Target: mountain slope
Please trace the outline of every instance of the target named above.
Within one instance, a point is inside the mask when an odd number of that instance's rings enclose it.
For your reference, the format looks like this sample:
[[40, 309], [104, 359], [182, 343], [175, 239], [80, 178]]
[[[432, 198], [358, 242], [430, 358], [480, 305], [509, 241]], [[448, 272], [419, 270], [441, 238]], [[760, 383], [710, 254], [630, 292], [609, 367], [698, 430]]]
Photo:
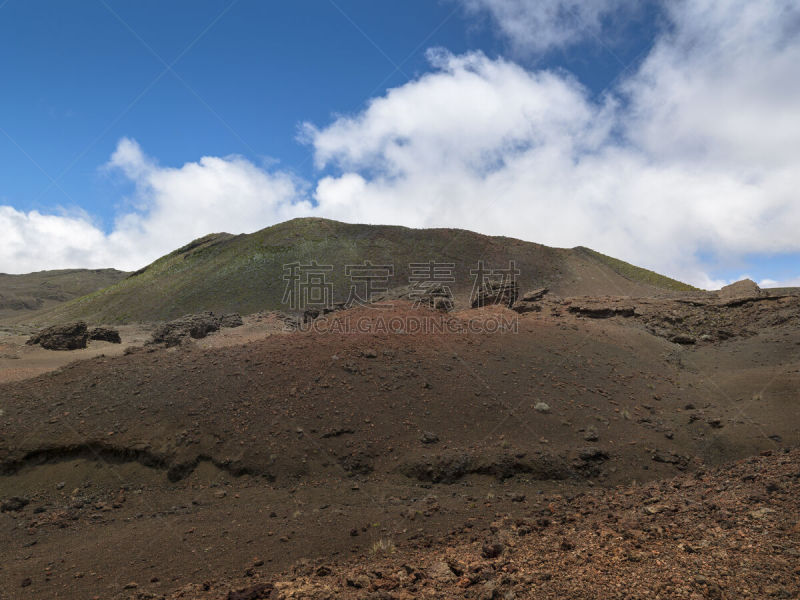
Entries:
[[247, 235], [212, 234], [199, 239], [163, 257], [112, 286], [43, 313], [39, 321], [55, 322], [80, 318], [95, 322], [118, 323], [167, 319], [205, 310], [250, 313], [262, 310], [290, 309], [282, 303], [286, 286], [284, 266], [292, 263], [328, 265], [334, 267], [327, 279], [333, 285], [333, 301], [345, 300], [353, 283], [345, 275], [345, 266], [369, 261], [375, 265], [393, 264], [395, 274], [383, 287], [394, 288], [409, 285], [409, 263], [435, 261], [455, 264], [451, 288], [458, 304], [467, 302], [474, 283], [470, 272], [481, 259], [487, 268], [507, 268], [510, 260], [516, 261], [522, 290], [546, 285], [559, 295], [610, 294], [620, 295], [653, 294], [691, 289], [684, 284], [661, 276], [652, 278], [641, 275], [648, 272], [619, 261], [610, 262], [599, 258], [603, 256], [584, 249], [558, 249], [504, 237], [492, 237], [456, 229], [413, 229], [395, 226], [356, 225], [316, 218], [291, 220]]
[[111, 269], [69, 269], [44, 271], [21, 275], [0, 274], [0, 319], [24, 317], [34, 311], [50, 308], [64, 302], [90, 293], [116, 283], [126, 277], [128, 273]]

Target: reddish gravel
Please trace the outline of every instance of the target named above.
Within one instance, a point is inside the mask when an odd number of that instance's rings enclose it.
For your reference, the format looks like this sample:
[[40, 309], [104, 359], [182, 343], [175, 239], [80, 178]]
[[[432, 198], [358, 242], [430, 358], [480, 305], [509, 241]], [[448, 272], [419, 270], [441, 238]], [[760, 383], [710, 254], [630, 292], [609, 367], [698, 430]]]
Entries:
[[794, 450], [743, 460], [729, 466], [638, 486], [548, 498], [522, 518], [498, 513], [488, 532], [480, 530], [469, 520], [454, 530], [454, 535], [432, 549], [409, 548], [387, 554], [380, 548], [341, 564], [323, 560], [300, 563], [289, 571], [271, 577], [233, 583], [216, 582], [207, 590], [193, 584], [172, 595], [169, 599], [306, 598], [314, 599], [349, 598], [401, 599], [422, 598], [627, 598], [798, 598], [800, 584], [800, 451]]

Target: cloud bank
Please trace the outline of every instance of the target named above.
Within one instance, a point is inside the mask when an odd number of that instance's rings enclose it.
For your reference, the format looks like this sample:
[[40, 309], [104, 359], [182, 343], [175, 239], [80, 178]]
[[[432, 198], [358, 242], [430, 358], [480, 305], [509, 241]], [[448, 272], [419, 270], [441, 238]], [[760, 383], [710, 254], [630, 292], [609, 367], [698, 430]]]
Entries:
[[250, 233], [273, 223], [311, 214], [312, 206], [307, 194], [307, 184], [285, 173], [265, 171], [242, 157], [205, 157], [177, 168], [162, 167], [144, 153], [135, 141], [125, 138], [120, 140], [105, 169], [121, 173], [135, 184], [136, 192], [131, 201], [133, 209], [117, 217], [110, 233], [106, 234], [88, 218], [41, 215], [37, 212], [23, 213], [7, 206], [0, 206], [0, 229], [11, 234], [0, 238], [0, 271], [20, 273], [43, 269], [75, 267], [90, 268], [113, 267], [125, 270], [135, 270], [186, 243], [212, 232]]
[[[10, 207], [0, 207], [0, 226], [13, 233], [0, 241], [0, 270], [17, 272], [66, 266], [110, 266], [136, 268], [189, 240], [212, 231], [249, 232], [295, 216], [315, 215], [356, 222], [458, 227], [561, 246], [585, 245], [704, 287], [720, 286], [707, 275], [714, 257], [740, 258], [748, 254], [800, 252], [800, 169], [800, 78], [795, 77], [800, 58], [800, 6], [791, 1], [750, 2], [708, 0], [670, 3], [664, 8], [669, 23], [642, 64], [599, 101], [567, 73], [526, 69], [510, 60], [490, 58], [478, 52], [455, 56], [444, 50], [429, 50], [430, 72], [369, 102], [364, 110], [321, 126], [302, 124], [302, 139], [312, 147], [317, 165], [329, 174], [310, 184], [279, 171], [267, 171], [240, 157], [206, 157], [178, 168], [161, 167], [131, 140], [123, 139], [107, 165], [135, 183], [134, 209], [119, 217], [107, 235], [85, 218], [24, 214]], [[525, 6], [533, 11], [523, 18], [540, 19], [548, 47], [561, 45], [601, 24], [604, 15], [619, 8], [619, 2], [601, 2], [581, 17], [580, 26], [565, 30], [552, 6], [571, 7], [571, 2], [525, 3], [508, 0], [463, 0], [471, 10], [486, 10], [513, 42], [537, 49], [540, 42], [515, 33], [504, 23]]]

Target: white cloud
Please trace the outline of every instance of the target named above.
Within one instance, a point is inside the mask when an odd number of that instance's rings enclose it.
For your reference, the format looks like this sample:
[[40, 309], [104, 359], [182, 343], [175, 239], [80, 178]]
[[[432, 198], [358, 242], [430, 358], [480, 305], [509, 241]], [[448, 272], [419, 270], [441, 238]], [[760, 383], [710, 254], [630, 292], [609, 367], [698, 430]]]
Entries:
[[[37, 211], [25, 212], [19, 211], [10, 206], [0, 206], [0, 230], [3, 234], [0, 238], [0, 272], [22, 273], [46, 269], [80, 265], [109, 266], [104, 260], [110, 258], [105, 254], [104, 235], [85, 218], [42, 214]], [[96, 252], [102, 252], [103, 256], [97, 257]]]
[[633, 140], [655, 158], [691, 165], [700, 160], [707, 166], [745, 169], [755, 182], [764, 170], [796, 166], [797, 144], [800, 134], [798, 103], [800, 88], [797, 66], [800, 62], [800, 5], [794, 0], [770, 0], [759, 2], [743, 0], [707, 0], [700, 2], [668, 2], [669, 15], [674, 27], [658, 41], [639, 70], [622, 88], [632, 102], [626, 114], [626, 125]]
[[135, 142], [123, 138], [107, 166], [119, 169], [137, 185], [137, 200], [142, 209], [123, 215], [116, 222], [107, 242], [118, 252], [122, 249], [137, 254], [136, 248], [145, 246], [155, 258], [181, 244], [212, 232], [228, 231], [238, 233], [255, 231], [269, 224], [308, 214], [312, 206], [303, 198], [305, 184], [282, 172], [268, 172], [239, 157], [203, 157], [198, 162], [188, 163], [179, 168], [159, 167], [146, 157]]
[[793, 287], [800, 287], [800, 274], [796, 277], [790, 278], [782, 280], [776, 280], [767, 278], [762, 280], [757, 283], [762, 288], [770, 288]]
[[[8, 234], [0, 242], [0, 270], [17, 271], [68, 266], [115, 266], [134, 269], [189, 240], [213, 231], [249, 232], [295, 216], [313, 214], [349, 221], [466, 228], [559, 246], [585, 245], [704, 287], [717, 287], [728, 282], [710, 279], [704, 256], [723, 269], [725, 256], [735, 265], [749, 253], [800, 252], [800, 169], [800, 80], [795, 76], [800, 55], [800, 4], [787, 0], [741, 1], [700, 0], [669, 3], [666, 14], [670, 22], [641, 66], [598, 103], [575, 80], [561, 72], [530, 71], [510, 61], [472, 53], [456, 56], [440, 50], [429, 53], [433, 71], [370, 101], [364, 110], [321, 127], [304, 124], [304, 138], [313, 148], [317, 163], [333, 171], [310, 186], [278, 171], [267, 171], [239, 157], [206, 157], [178, 168], [161, 167], [132, 141], [123, 139], [108, 164], [136, 183], [133, 209], [119, 217], [107, 236], [82, 216], [45, 216], [0, 206], [0, 224]], [[503, 1], [480, 0], [499, 8]]]
[[228, 231], [238, 233], [255, 231], [269, 224], [309, 214], [312, 206], [305, 198], [305, 184], [285, 173], [265, 171], [240, 157], [205, 157], [177, 168], [161, 167], [143, 153], [136, 141], [122, 138], [107, 165], [109, 169], [118, 170], [137, 185], [132, 204], [136, 208], [117, 217], [111, 232], [106, 234], [86, 217], [70, 217], [20, 212], [8, 206], [0, 206], [0, 226], [6, 234], [0, 240], [0, 271], [19, 273], [33, 270], [72, 267], [136, 269], [194, 239], [212, 232]]
[[709, 288], [715, 285], [698, 256], [709, 253], [738, 259], [751, 252], [800, 252], [800, 205], [796, 193], [800, 184], [800, 80], [795, 76], [800, 52], [800, 6], [780, 0], [751, 4], [710, 0], [671, 4], [672, 27], [661, 36], [652, 53], [615, 93], [594, 104], [580, 86], [562, 74], [527, 71], [516, 65], [477, 54], [458, 56], [436, 53], [433, 62], [437, 70], [373, 100], [361, 114], [339, 119], [325, 129], [306, 128], [320, 163], [342, 168], [342, 176], [322, 179], [315, 193], [321, 214], [418, 226], [458, 226], [561, 246], [586, 245]]
[[623, 9], [636, 6], [631, 0], [460, 0], [471, 14], [487, 12], [501, 32], [513, 45], [517, 51], [538, 53], [571, 45], [588, 37], [600, 35], [604, 28], [604, 23]]

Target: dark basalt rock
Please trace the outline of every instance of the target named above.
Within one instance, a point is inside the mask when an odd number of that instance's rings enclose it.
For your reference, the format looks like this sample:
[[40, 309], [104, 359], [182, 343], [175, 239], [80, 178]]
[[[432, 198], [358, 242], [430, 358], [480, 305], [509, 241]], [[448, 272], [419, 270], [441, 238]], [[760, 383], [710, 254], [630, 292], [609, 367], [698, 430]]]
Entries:
[[82, 322], [54, 326], [44, 329], [33, 336], [25, 343], [28, 345], [41, 345], [44, 349], [66, 351], [86, 348], [89, 337], [86, 323]]
[[219, 331], [221, 319], [210, 312], [193, 315], [187, 315], [159, 326], [153, 333], [150, 344], [163, 344], [170, 347], [179, 345], [189, 337], [196, 339], [205, 338], [209, 333]]
[[110, 328], [98, 327], [89, 332], [89, 340], [104, 341], [117, 344], [121, 344], [121, 338], [118, 331]]
[[232, 313], [223, 315], [220, 320], [220, 326], [224, 328], [234, 328], [239, 327], [243, 325], [243, 320], [240, 314], [236, 313]]

